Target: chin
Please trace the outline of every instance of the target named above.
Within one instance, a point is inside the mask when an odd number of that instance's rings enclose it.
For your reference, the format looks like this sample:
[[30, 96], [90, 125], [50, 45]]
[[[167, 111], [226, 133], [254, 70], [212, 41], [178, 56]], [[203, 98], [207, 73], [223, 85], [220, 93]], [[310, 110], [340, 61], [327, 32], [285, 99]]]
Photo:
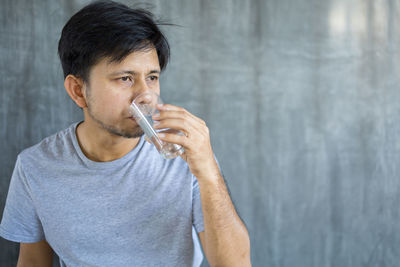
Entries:
[[112, 135], [127, 138], [140, 138], [144, 133], [142, 129], [136, 124], [136, 125], [131, 123], [128, 125], [121, 126], [117, 126], [114, 124], [109, 124], [101, 123], [102, 128]]
[[137, 126], [138, 127], [134, 127], [134, 129], [131, 129], [124, 131], [123, 130], [118, 133], [121, 136], [127, 138], [138, 138], [142, 137], [144, 133], [142, 129], [141, 128]]

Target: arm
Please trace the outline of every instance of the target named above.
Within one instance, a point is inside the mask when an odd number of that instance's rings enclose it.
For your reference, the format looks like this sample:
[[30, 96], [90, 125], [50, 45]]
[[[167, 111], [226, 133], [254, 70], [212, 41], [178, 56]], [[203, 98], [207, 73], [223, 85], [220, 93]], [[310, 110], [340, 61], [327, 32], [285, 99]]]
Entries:
[[187, 163], [191, 172], [197, 179], [199, 186], [203, 215], [204, 227], [204, 232], [199, 234], [200, 240], [209, 263], [213, 266], [251, 266], [250, 259], [250, 243], [248, 234], [244, 225], [237, 214], [230, 198], [225, 184], [216, 161], [214, 155], [210, 142], [209, 130], [204, 121], [182, 108], [167, 104], [158, 107], [160, 110], [159, 116], [153, 116], [153, 120], [158, 120], [159, 124], [153, 127], [160, 128], [168, 128], [180, 130], [185, 135], [180, 135], [172, 133], [159, 134], [159, 137], [165, 142], [177, 144], [183, 146], [185, 151], [181, 156]]
[[205, 231], [198, 234], [204, 251], [211, 266], [251, 266], [250, 259], [250, 242], [247, 230], [243, 223], [236, 212], [223, 179], [219, 171], [218, 167], [215, 162], [215, 174], [211, 173], [205, 177], [198, 179], [202, 206]]
[[51, 267], [53, 260], [53, 250], [45, 240], [39, 242], [33, 243], [20, 243], [20, 249], [17, 267]]

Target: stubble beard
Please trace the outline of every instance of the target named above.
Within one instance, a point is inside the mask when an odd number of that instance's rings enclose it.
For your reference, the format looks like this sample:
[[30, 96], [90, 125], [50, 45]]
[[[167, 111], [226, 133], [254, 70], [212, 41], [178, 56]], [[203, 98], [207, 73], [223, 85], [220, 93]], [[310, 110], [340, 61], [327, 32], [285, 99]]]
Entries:
[[118, 136], [120, 136], [126, 138], [138, 138], [142, 137], [144, 133], [142, 129], [140, 127], [136, 127], [134, 131], [133, 132], [129, 132], [122, 129], [118, 129], [118, 128], [112, 125], [109, 125], [103, 122], [99, 119], [97, 117], [92, 111], [92, 102], [90, 98], [90, 94], [88, 94], [87, 109], [89, 116], [104, 129], [111, 134]]
[[89, 107], [88, 108], [88, 113], [91, 118], [96, 122], [104, 129], [111, 134], [118, 136], [120, 136], [126, 138], [138, 138], [142, 137], [144, 133], [142, 129], [139, 127], [136, 128], [133, 132], [129, 132], [122, 129], [119, 129], [111, 125], [108, 125], [104, 123], [100, 120], [96, 118], [96, 117], [91, 111]]

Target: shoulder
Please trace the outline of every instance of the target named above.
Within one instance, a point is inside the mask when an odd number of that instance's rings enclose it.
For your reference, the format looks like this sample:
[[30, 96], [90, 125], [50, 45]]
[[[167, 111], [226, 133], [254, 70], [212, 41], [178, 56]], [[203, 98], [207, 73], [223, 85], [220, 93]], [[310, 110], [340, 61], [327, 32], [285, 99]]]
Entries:
[[67, 128], [45, 138], [37, 144], [27, 148], [20, 152], [18, 156], [19, 160], [24, 163], [29, 162], [36, 162], [46, 160], [56, 159], [62, 157], [65, 153], [69, 153], [73, 148], [73, 135], [76, 123]]

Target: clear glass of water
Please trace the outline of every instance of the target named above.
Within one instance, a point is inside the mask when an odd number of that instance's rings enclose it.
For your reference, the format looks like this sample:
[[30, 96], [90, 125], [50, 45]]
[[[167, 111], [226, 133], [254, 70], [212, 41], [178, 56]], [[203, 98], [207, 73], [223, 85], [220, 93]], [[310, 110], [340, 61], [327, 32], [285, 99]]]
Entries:
[[157, 133], [163, 132], [170, 133], [183, 134], [178, 130], [168, 128], [164, 129], [154, 129], [152, 116], [160, 111], [156, 108], [157, 104], [163, 104], [163, 102], [159, 95], [152, 91], [148, 90], [142, 93], [136, 97], [133, 101], [130, 106], [130, 110], [133, 117], [144, 132], [146, 136], [156, 148], [163, 157], [167, 159], [171, 159], [176, 157], [183, 153], [184, 151], [183, 147], [177, 144], [168, 143], [163, 141], [158, 137]]

